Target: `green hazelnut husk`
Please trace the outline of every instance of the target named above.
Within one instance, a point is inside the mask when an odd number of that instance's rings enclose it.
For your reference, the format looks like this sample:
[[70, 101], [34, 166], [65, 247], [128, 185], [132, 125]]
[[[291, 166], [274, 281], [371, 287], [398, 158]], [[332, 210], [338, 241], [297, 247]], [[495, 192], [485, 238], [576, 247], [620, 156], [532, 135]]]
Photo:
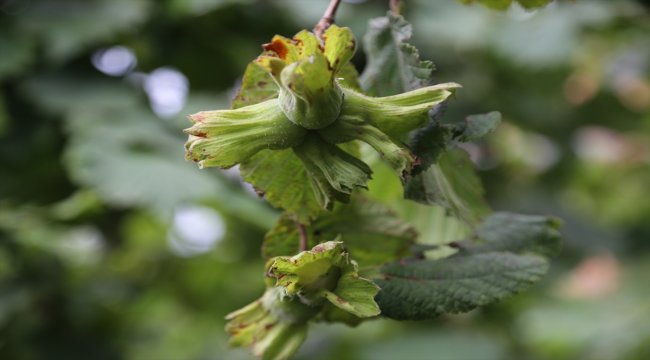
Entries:
[[198, 163], [200, 167], [216, 166], [222, 168], [228, 168], [247, 159], [258, 152], [265, 149], [285, 149], [299, 144], [307, 131], [289, 121], [279, 107], [277, 98], [260, 103], [233, 110], [204, 111], [192, 115], [188, 118], [195, 124], [184, 131], [190, 135], [185, 145], [187, 158]]
[[453, 83], [445, 83], [432, 86], [425, 87], [397, 95], [384, 97], [370, 97], [350, 89], [343, 88], [345, 99], [341, 113], [341, 117], [349, 116], [362, 118], [392, 138], [400, 139], [410, 132], [425, 125], [429, 120], [429, 110], [449, 98], [460, 85]]
[[307, 334], [308, 322], [318, 313], [320, 309], [310, 307], [302, 303], [297, 299], [286, 298], [283, 294], [281, 288], [272, 287], [267, 289], [261, 298], [243, 308], [231, 313], [226, 316], [228, 322], [225, 329], [230, 335], [229, 344], [236, 347], [251, 346], [253, 353], [263, 359], [276, 360], [286, 359], [292, 356], [304, 341]]
[[308, 134], [300, 145], [293, 147], [294, 152], [302, 162], [310, 177], [316, 198], [324, 208], [331, 208], [332, 204], [329, 199], [334, 198], [343, 202], [348, 202], [351, 192], [357, 188], [366, 188], [366, 183], [371, 177], [372, 172], [367, 164], [344, 151], [337, 146], [324, 141], [318, 133], [313, 132]]
[[333, 71], [329, 67], [328, 61], [322, 53], [316, 53], [309, 57], [285, 67], [280, 74], [281, 86], [279, 96], [280, 106], [289, 120], [302, 127], [313, 130], [324, 128], [338, 119], [343, 103], [343, 92], [333, 78]]
[[399, 175], [409, 171], [412, 167], [415, 159], [406, 146], [401, 146], [395, 141], [389, 137], [367, 120], [359, 116], [343, 115], [332, 125], [320, 131], [320, 135], [324, 140], [333, 144], [345, 143], [354, 140], [359, 140], [366, 143], [372, 147]]
[[312, 320], [340, 321], [356, 325], [364, 319], [379, 315], [380, 310], [374, 299], [380, 289], [371, 281], [358, 276], [358, 265], [351, 259], [340, 241], [329, 241], [315, 246], [292, 257], [282, 256], [271, 259], [267, 264], [268, 288], [261, 298], [241, 309], [227, 315], [226, 331], [230, 334], [230, 346], [251, 346], [254, 354], [265, 359], [279, 360], [288, 358], [294, 354], [306, 337], [308, 323]]

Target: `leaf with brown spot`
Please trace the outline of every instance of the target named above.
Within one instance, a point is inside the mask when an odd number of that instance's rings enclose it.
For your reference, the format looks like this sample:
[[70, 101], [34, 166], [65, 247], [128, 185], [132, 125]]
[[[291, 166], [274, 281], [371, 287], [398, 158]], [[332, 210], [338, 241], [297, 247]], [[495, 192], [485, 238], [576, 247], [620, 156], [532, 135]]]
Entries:
[[276, 98], [279, 90], [270, 74], [254, 62], [251, 62], [247, 67], [244, 74], [241, 85], [235, 97], [233, 98], [231, 107], [234, 109], [245, 106], [259, 103], [269, 99]]

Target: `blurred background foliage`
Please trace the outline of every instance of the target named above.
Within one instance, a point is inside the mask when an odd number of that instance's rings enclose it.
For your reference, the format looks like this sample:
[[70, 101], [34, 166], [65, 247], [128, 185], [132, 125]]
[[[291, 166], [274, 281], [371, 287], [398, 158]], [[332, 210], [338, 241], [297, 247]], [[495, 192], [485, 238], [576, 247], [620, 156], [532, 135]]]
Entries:
[[[245, 67], [274, 33], [289, 35], [316, 24], [328, 1], [198, 0], [0, 0], [0, 359], [250, 359], [246, 350], [227, 350], [223, 316], [258, 297], [264, 287], [259, 245], [278, 215], [240, 181], [236, 171], [201, 170], [183, 160], [185, 115], [200, 110], [226, 107]], [[424, 322], [370, 321], [353, 330], [339, 325], [314, 327], [298, 359], [650, 359], [650, 75], [650, 3], [639, 0], [557, 2], [534, 12], [516, 6], [499, 13], [477, 5], [464, 6], [455, 1], [406, 0], [403, 15], [414, 24], [414, 44], [437, 65], [436, 81], [457, 81], [464, 86], [446, 113], [451, 118], [500, 109], [506, 121], [486, 140], [467, 147], [486, 186], [489, 201], [495, 209], [558, 215], [565, 220], [566, 247], [543, 284], [528, 293], [470, 313]], [[350, 0], [341, 5], [336, 23], [350, 27], [361, 39], [369, 18], [384, 15], [388, 1]], [[401, 213], [417, 224], [424, 239], [437, 236], [434, 220]], [[359, 50], [354, 63], [362, 70], [365, 60]], [[396, 192], [385, 184], [379, 193]]]

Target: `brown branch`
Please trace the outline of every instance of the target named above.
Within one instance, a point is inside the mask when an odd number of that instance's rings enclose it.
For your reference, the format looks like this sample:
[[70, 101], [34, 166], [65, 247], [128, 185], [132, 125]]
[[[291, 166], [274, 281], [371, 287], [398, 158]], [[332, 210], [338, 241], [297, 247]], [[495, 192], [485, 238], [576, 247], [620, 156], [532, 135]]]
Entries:
[[331, 0], [325, 12], [322, 17], [319, 21], [314, 28], [314, 32], [318, 38], [322, 40], [322, 36], [326, 29], [334, 23], [335, 17], [336, 12], [340, 4], [341, 0]]
[[402, 1], [400, 0], [390, 0], [389, 2], [389, 6], [392, 13], [396, 15], [399, 15], [401, 11]]
[[308, 250], [308, 236], [307, 234], [305, 225], [297, 221], [295, 222], [299, 232], [299, 249], [300, 251], [304, 251]]

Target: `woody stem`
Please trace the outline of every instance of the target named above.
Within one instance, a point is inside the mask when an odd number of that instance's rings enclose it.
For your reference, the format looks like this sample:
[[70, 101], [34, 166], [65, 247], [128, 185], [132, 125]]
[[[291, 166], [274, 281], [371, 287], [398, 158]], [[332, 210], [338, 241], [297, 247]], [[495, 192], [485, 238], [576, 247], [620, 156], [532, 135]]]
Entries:
[[319, 21], [314, 28], [314, 32], [318, 38], [322, 39], [322, 35], [327, 28], [334, 23], [335, 17], [336, 12], [340, 4], [341, 0], [331, 0], [325, 12]]
[[393, 14], [398, 15], [400, 14], [401, 6], [401, 0], [390, 0], [389, 2], [389, 6], [392, 13], [393, 11]]
[[296, 220], [296, 225], [298, 229], [299, 233], [299, 249], [300, 251], [304, 251], [308, 250], [308, 236], [307, 234], [305, 225], [297, 221]]

